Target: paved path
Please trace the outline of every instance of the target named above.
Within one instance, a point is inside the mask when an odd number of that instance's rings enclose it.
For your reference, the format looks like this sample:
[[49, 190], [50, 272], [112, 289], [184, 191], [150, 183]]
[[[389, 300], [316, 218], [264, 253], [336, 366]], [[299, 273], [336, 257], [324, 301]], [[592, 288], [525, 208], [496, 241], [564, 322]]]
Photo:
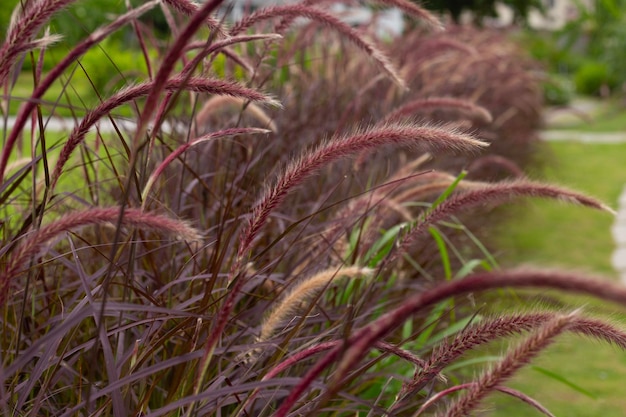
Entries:
[[540, 133], [540, 137], [544, 140], [551, 141], [572, 141], [584, 143], [605, 144], [609, 144], [622, 143], [626, 142], [626, 132], [597, 132], [599, 133], [582, 132], [574, 130], [564, 129], [560, 130], [554, 129], [545, 130]]

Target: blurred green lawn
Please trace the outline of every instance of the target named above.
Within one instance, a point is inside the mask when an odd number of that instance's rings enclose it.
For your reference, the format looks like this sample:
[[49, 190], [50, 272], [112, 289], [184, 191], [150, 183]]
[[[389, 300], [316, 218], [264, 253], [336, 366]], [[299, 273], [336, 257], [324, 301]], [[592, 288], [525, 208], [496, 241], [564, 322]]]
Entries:
[[[534, 264], [571, 267], [576, 267], [615, 276], [610, 260], [615, 245], [610, 231], [615, 219], [610, 214], [552, 201], [542, 201], [530, 199], [506, 209], [507, 220], [499, 229], [498, 247], [503, 249], [497, 258], [504, 264], [516, 264], [530, 262]], [[626, 143], [618, 144], [588, 144], [565, 142], [550, 142], [545, 145], [545, 166], [542, 173], [530, 173], [536, 178], [542, 178], [549, 182], [584, 192], [601, 200], [616, 210], [619, 196], [626, 183]]]
[[[549, 201], [528, 200], [522, 204], [506, 208], [507, 219], [499, 229], [497, 246], [502, 251], [495, 256], [505, 266], [524, 264], [572, 268], [606, 276], [610, 279], [618, 279], [611, 265], [611, 255], [615, 247], [610, 229], [615, 219], [609, 214]], [[551, 371], [592, 393], [596, 398], [591, 398], [528, 367], [515, 377], [508, 385], [523, 392], [539, 401], [558, 417], [586, 417], [593, 416], [616, 417], [626, 415], [626, 389], [623, 382], [626, 378], [626, 353], [611, 346], [572, 335], [562, 337], [533, 363]], [[555, 183], [582, 191], [601, 199], [612, 207], [617, 209], [617, 200], [626, 182], [626, 144], [586, 144], [567, 142], [552, 142], [545, 145], [546, 162], [542, 175], [538, 172], [530, 175]], [[497, 393], [484, 402], [486, 408], [493, 404], [487, 415], [498, 417], [539, 416], [544, 415], [522, 402]], [[587, 304], [585, 311], [592, 312], [602, 307], [612, 307], [594, 300], [588, 300], [581, 297], [567, 297], [577, 304]], [[626, 308], [617, 307], [612, 318], [622, 323], [622, 327], [626, 328]]]

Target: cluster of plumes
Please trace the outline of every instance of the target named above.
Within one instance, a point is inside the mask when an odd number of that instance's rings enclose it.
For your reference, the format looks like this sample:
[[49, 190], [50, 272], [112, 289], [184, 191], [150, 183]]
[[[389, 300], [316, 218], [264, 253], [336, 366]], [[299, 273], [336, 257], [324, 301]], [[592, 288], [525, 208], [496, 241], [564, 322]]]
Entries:
[[[446, 408], [445, 416], [466, 416], [494, 389], [511, 395], [550, 415], [538, 402], [503, 384], [564, 331], [574, 332], [626, 347], [626, 335], [618, 327], [571, 312], [544, 311], [472, 321], [467, 295], [506, 287], [541, 288], [580, 292], [626, 305], [625, 288], [565, 272], [526, 270], [480, 272], [481, 263], [468, 262], [458, 271], [445, 252], [444, 224], [466, 210], [528, 197], [549, 198], [610, 212], [601, 202], [576, 192], [519, 178], [492, 183], [431, 168], [464, 164], [499, 165], [519, 176], [519, 168], [498, 151], [485, 157], [485, 151], [517, 141], [526, 147], [537, 119], [538, 104], [531, 77], [516, 52], [497, 36], [459, 29], [441, 33], [438, 19], [411, 1], [381, 0], [371, 3], [400, 7], [420, 28], [386, 51], [381, 44], [335, 17], [328, 8], [334, 1], [309, 1], [261, 9], [228, 26], [214, 14], [221, 1], [155, 0], [141, 5], [91, 33], [46, 74], [38, 64], [31, 97], [22, 104], [0, 155], [0, 199], [5, 216], [0, 251], [0, 307], [4, 309], [2, 354], [0, 409], [4, 413], [71, 415], [86, 410], [105, 415], [162, 415], [181, 410], [187, 415], [318, 415], [332, 411], [357, 412], [365, 405], [377, 414], [429, 413]], [[97, 104], [87, 109], [62, 143], [53, 147], [46, 139], [44, 93], [70, 71], [81, 55], [126, 24], [132, 27], [146, 58], [156, 53], [145, 81], [103, 95]], [[73, 2], [65, 0], [32, 0], [16, 13], [0, 51], [0, 82], [7, 93], [2, 106], [7, 109], [22, 53], [35, 49], [42, 57], [50, 43], [59, 39], [43, 30], [51, 17]], [[441, 371], [474, 347], [519, 333], [526, 337], [492, 368], [472, 381], [451, 386]], [[150, 31], [136, 19], [159, 5], [172, 28], [173, 42], [148, 46]], [[37, 149], [21, 168], [11, 161], [29, 128], [40, 136]], [[445, 330], [453, 315], [471, 325], [432, 346], [428, 335]], [[408, 370], [416, 370], [395, 393], [383, 388], [385, 381]], [[114, 114], [121, 108], [134, 110], [135, 122], [127, 132]], [[115, 123], [116, 135], [88, 135], [106, 118]], [[218, 54], [224, 56], [226, 79], [216, 76]], [[300, 16], [311, 21], [288, 31]], [[371, 397], [371, 385], [382, 387]]]
[[[496, 30], [479, 30], [470, 26], [449, 27], [444, 33], [411, 33], [401, 42], [395, 43], [392, 54], [400, 59], [401, 72], [411, 89], [426, 97], [437, 96], [449, 96], [470, 101], [487, 109], [493, 120], [489, 123], [473, 124], [473, 128], [480, 129], [477, 134], [490, 142], [489, 154], [503, 157], [522, 168], [532, 161], [537, 144], [537, 131], [541, 123], [542, 96], [537, 76], [537, 64], [530, 60], [516, 44], [507, 40], [507, 34]], [[442, 168], [466, 166], [475, 168], [477, 177], [500, 177], [504, 174], [515, 174], [507, 165], [483, 163], [465, 158], [456, 158], [440, 162]], [[433, 116], [446, 120], [450, 120], [448, 115], [439, 111]]]
[[[441, 152], [419, 166], [419, 170], [433, 169], [458, 174], [462, 168], [468, 171], [467, 179], [489, 181], [523, 176], [523, 170], [533, 158], [538, 144], [535, 128], [540, 124], [541, 94], [531, 61], [501, 32], [456, 27], [443, 31], [430, 30], [421, 25], [390, 43], [380, 42], [396, 71], [406, 81], [408, 92], [370, 63], [371, 57], [359, 52], [357, 47], [332, 31], [320, 30], [319, 24], [312, 22], [286, 38], [272, 54], [272, 67], [259, 65], [254, 75], [265, 88], [281, 98], [285, 108], [264, 112], [277, 133], [272, 136], [272, 148], [264, 151], [265, 157], [285, 163], [305, 145], [313, 146], [331, 135], [349, 134], [359, 125], [387, 123], [414, 123], [445, 126], [459, 132], [469, 132], [490, 145], [470, 152]], [[390, 173], [421, 156], [423, 148], [395, 149], [391, 153], [388, 149], [358, 157], [350, 174], [351, 181], [345, 181], [346, 169], [342, 166], [328, 167], [324, 172], [325, 179], [336, 186], [335, 196], [350, 195], [356, 182], [382, 184], [388, 181]], [[212, 128], [229, 119], [223, 116], [230, 114], [256, 126], [268, 126], [261, 113], [246, 110], [243, 114], [224, 109], [212, 118], [206, 111], [201, 119]], [[290, 208], [301, 209], [292, 217], [298, 217], [310, 210], [310, 201], [324, 193], [323, 187], [312, 184], [292, 198]], [[437, 248], [430, 244], [417, 243], [413, 252], [418, 262], [434, 273], [440, 265]], [[480, 216], [462, 216], [463, 223], [491, 249], [490, 230]], [[395, 202], [403, 217], [414, 216], [420, 211], [405, 205], [411, 200], [385, 199], [384, 206]], [[467, 246], [469, 239], [463, 231], [450, 231], [450, 238], [455, 246]], [[266, 179], [266, 169], [256, 170], [256, 164], [245, 165], [248, 173], [258, 178]], [[255, 48], [248, 59], [255, 62], [264, 51]], [[410, 187], [420, 182], [419, 178], [396, 187]], [[397, 221], [398, 216], [390, 216], [387, 224]], [[232, 167], [248, 163], [244, 158]], [[276, 246], [276, 252], [283, 252], [283, 247]], [[436, 197], [435, 191], [425, 199]]]
[[[355, 47], [332, 33], [320, 31], [317, 24], [306, 25], [278, 51], [275, 58], [279, 71], [259, 69], [264, 86], [284, 98], [285, 110], [272, 112], [278, 131], [279, 152], [293, 151], [294, 137], [300, 143], [316, 142], [327, 135], [349, 131], [355, 124], [413, 120], [440, 124], [449, 123], [473, 133], [489, 142], [491, 146], [477, 153], [450, 155], [433, 159], [430, 167], [457, 170], [463, 167], [468, 168], [470, 178], [494, 180], [518, 175], [531, 160], [537, 144], [536, 130], [541, 122], [542, 97], [532, 61], [502, 32], [455, 26], [444, 31], [425, 30], [417, 27], [384, 47], [408, 88], [405, 92], [366, 61], [368, 57], [352, 53]], [[390, 158], [386, 155], [375, 162], [383, 163]], [[487, 88], [488, 84], [499, 88]]]

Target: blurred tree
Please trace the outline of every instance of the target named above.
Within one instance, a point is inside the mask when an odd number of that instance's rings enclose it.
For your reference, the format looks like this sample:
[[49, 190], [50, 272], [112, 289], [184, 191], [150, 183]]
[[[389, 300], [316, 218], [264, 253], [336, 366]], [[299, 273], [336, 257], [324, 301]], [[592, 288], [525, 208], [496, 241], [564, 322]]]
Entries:
[[577, 87], [583, 87], [581, 93], [598, 93], [599, 88], [590, 88], [600, 81], [603, 86], [613, 91], [626, 88], [626, 57], [624, 53], [626, 46], [626, 0], [596, 0], [588, 4], [579, 0], [574, 0], [577, 10], [577, 17], [566, 24], [558, 34], [562, 48], [583, 57], [581, 66], [577, 68], [575, 76]]
[[473, 13], [475, 21], [479, 23], [486, 17], [493, 17], [497, 16], [496, 7], [496, 3], [501, 3], [508, 6], [513, 10], [516, 22], [521, 23], [526, 22], [529, 11], [534, 9], [540, 11], [544, 11], [544, 3], [540, 0], [445, 0], [429, 0], [427, 1], [418, 1], [421, 5], [429, 9], [440, 12], [449, 13], [453, 20], [458, 23], [462, 12], [467, 10]]

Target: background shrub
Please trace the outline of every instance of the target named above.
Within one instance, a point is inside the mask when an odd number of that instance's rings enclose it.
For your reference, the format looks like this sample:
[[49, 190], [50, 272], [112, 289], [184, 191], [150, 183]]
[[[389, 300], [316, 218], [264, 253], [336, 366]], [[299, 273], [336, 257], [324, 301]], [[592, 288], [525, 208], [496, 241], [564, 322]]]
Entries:
[[616, 86], [616, 81], [611, 77], [609, 67], [603, 63], [589, 61], [582, 65], [576, 72], [574, 77], [574, 81], [577, 91], [583, 94], [592, 95], [600, 95], [603, 89], [609, 91]]
[[544, 101], [547, 105], [561, 106], [568, 105], [572, 100], [574, 93], [574, 86], [570, 79], [567, 77], [556, 74], [549, 74], [542, 84], [543, 89]]

